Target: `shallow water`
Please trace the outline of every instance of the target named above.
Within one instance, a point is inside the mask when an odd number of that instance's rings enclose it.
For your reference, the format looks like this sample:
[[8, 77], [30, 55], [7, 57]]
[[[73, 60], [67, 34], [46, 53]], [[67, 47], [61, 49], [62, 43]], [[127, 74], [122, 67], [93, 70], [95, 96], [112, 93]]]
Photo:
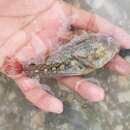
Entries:
[[[0, 80], [0, 130], [130, 130], [130, 77], [123, 76], [115, 73], [113, 73], [107, 70], [102, 69], [86, 77], [88, 79], [93, 81], [93, 79], [97, 81], [105, 90], [106, 96], [104, 101], [97, 103], [89, 103], [83, 100], [75, 94], [68, 90], [69, 89], [64, 89], [63, 85], [59, 84], [54, 80], [46, 80], [46, 83], [51, 86], [53, 86], [52, 89], [55, 95], [61, 99], [64, 103], [64, 113], [59, 115], [50, 113], [44, 113], [39, 110], [27, 101], [19, 90], [16, 84], [12, 80], [1, 77]], [[126, 1], [118, 0], [113, 1], [111, 0], [73, 0], [72, 4], [76, 4], [76, 6], [84, 8], [88, 7], [87, 10], [93, 10], [100, 15], [104, 17], [110, 21], [124, 28], [130, 33], [130, 9], [129, 4], [130, 6], [130, 0], [124, 0]], [[130, 63], [130, 56], [126, 56], [126, 58]]]

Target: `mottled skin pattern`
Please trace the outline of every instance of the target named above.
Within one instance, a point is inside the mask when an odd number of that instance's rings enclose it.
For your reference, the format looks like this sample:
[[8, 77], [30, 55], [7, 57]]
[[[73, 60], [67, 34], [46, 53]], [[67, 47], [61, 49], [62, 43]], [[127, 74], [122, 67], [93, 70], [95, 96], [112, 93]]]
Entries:
[[38, 75], [54, 77], [57, 76], [63, 76], [82, 75], [87, 74], [93, 71], [102, 67], [110, 61], [119, 51], [119, 47], [114, 43], [115, 41], [109, 36], [104, 35], [100, 34], [92, 33], [86, 33], [84, 32], [80, 35], [75, 35], [68, 43], [63, 45], [56, 50], [52, 53], [51, 54], [44, 63], [36, 64], [37, 63], [32, 63], [30, 64], [25, 66], [24, 69], [27, 74], [27, 75], [32, 77]]

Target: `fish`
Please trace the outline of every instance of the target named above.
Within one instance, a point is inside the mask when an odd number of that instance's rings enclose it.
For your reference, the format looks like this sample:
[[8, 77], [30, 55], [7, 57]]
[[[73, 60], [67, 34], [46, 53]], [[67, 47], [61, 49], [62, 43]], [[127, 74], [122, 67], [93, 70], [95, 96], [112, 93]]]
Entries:
[[113, 57], [119, 53], [120, 48], [114, 39], [110, 36], [104, 34], [98, 33], [93, 33], [83, 32], [79, 35], [75, 35], [71, 40], [55, 49], [47, 58], [43, 63], [33, 63], [33, 62], [29, 64], [24, 66], [24, 70], [27, 75], [27, 76], [31, 77], [35, 76], [40, 75], [47, 77], [67, 76], [85, 75], [90, 73], [105, 66], [108, 62], [112, 60]]

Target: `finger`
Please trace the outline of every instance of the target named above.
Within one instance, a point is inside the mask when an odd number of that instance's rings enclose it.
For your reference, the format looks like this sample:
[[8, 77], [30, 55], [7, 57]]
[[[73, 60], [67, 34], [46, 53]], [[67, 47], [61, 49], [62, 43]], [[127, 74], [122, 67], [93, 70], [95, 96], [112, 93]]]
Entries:
[[16, 52], [22, 48], [27, 45], [27, 41], [28, 39], [25, 32], [21, 31], [20, 31], [18, 32], [17, 33], [17, 34], [13, 36], [5, 43], [1, 46], [0, 51], [0, 57], [1, 55], [0, 60], [0, 66], [3, 64], [5, 57], [10, 57], [8, 56], [12, 57]]
[[32, 34], [31, 39], [28, 44], [15, 54], [15, 58], [22, 62], [25, 62], [31, 59], [39, 58], [40, 60], [40, 58], [44, 59], [46, 56], [49, 50], [49, 46], [47, 45], [50, 44], [46, 41], [44, 42], [36, 35], [38, 34]]
[[86, 80], [81, 78], [82, 77], [67, 77], [59, 79], [61, 83], [62, 82], [63, 83], [76, 92], [82, 97], [87, 100], [93, 102], [99, 101], [104, 99], [104, 90], [100, 87], [96, 86], [95, 84], [91, 83]]
[[105, 66], [108, 68], [114, 71], [116, 71], [121, 74], [126, 75], [130, 74], [130, 64], [121, 57], [120, 56], [116, 56]]
[[130, 35], [128, 34], [122, 29], [114, 25], [103, 18], [97, 15], [90, 12], [85, 11], [81, 9], [79, 9], [75, 7], [68, 5], [65, 5], [68, 7], [69, 6], [70, 10], [72, 10], [72, 20], [71, 22], [72, 26], [84, 29], [87, 31], [98, 32], [107, 34], [113, 36], [113, 38], [117, 40], [119, 45], [122, 47], [126, 48], [130, 48]]
[[45, 91], [41, 88], [41, 86], [38, 82], [38, 81], [25, 77], [23, 77], [15, 79], [17, 84], [19, 85], [19, 87], [22, 91], [26, 98], [36, 106], [41, 109], [47, 112], [62, 113], [63, 109], [63, 105], [61, 101], [54, 97], [50, 95]]

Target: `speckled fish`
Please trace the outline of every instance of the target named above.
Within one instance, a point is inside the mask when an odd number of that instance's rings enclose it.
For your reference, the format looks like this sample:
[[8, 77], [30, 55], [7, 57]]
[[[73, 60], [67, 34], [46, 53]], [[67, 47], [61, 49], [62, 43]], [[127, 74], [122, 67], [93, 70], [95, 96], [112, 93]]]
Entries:
[[111, 60], [119, 51], [119, 47], [115, 43], [116, 41], [109, 36], [101, 34], [91, 33], [82, 33], [81, 35], [77, 36], [77, 35], [71, 40], [67, 43], [62, 45], [58, 48], [52, 53], [48, 57], [44, 63], [37, 64], [33, 63], [28, 65], [24, 68], [27, 75], [32, 77], [38, 75], [46, 76], [50, 77], [61, 76], [83, 75], [85, 75], [97, 69], [101, 68]]

